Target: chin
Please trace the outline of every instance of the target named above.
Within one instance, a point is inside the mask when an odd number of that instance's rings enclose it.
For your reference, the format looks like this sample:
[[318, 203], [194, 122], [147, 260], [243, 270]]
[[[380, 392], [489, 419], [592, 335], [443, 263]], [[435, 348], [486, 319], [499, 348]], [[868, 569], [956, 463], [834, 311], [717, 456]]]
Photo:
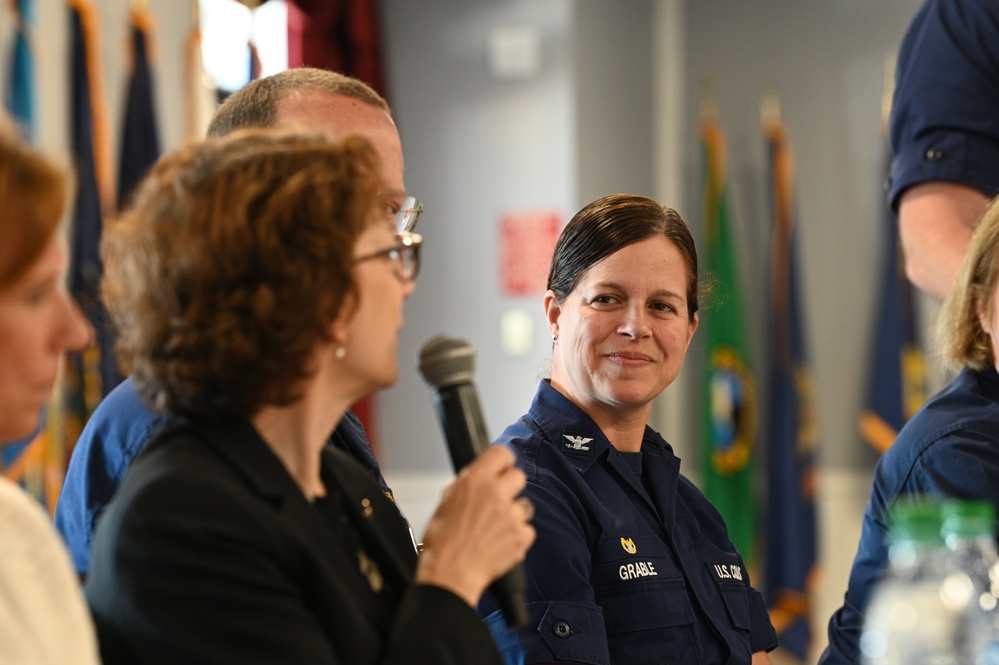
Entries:
[[5, 422], [4, 426], [0, 427], [0, 446], [16, 442], [22, 442], [37, 432], [40, 424], [40, 420], [37, 416], [37, 411], [35, 416], [30, 418], [16, 418], [11, 421]]
[[395, 384], [398, 379], [399, 374], [398, 365], [379, 379], [377, 389], [383, 389], [388, 388]]

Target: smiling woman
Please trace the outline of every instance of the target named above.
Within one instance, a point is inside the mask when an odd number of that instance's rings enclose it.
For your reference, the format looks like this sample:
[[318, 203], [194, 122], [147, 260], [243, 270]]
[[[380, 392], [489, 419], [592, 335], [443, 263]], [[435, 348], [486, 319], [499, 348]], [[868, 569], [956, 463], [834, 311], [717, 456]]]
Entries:
[[647, 425], [653, 400], [676, 379], [698, 323], [697, 253], [684, 220], [673, 210], [644, 197], [617, 194], [590, 203], [571, 220], [557, 241], [543, 303], [553, 340], [552, 376], [540, 385], [530, 412], [502, 433], [499, 441], [513, 449], [528, 475], [526, 494], [535, 505], [536, 544], [525, 561], [529, 623], [515, 634], [502, 627], [500, 613], [488, 600], [479, 607], [501, 643], [519, 641], [529, 663], [567, 662], [624, 663], [679, 662], [765, 664], [778, 642], [761, 595], [751, 586], [742, 558], [730, 541], [720, 513], [679, 471], [680, 462], [667, 442]]
[[[90, 333], [81, 313], [63, 286], [68, 263], [67, 250], [57, 229], [66, 199], [66, 179], [64, 173], [45, 158], [19, 143], [0, 117], [0, 327], [0, 444], [27, 436], [38, 427], [41, 411], [51, 392], [62, 351], [85, 347]], [[92, 627], [66, 552], [41, 508], [10, 481], [0, 478], [0, 663], [97, 663], [97, 650]]]

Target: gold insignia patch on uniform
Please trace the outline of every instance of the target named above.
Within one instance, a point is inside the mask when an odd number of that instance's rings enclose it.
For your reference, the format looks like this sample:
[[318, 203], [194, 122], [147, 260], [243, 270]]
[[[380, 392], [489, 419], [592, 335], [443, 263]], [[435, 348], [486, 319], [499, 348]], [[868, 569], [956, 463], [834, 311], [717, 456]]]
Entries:
[[378, 593], [383, 589], [384, 583], [382, 575], [375, 561], [368, 557], [364, 551], [359, 549], [357, 552], [358, 556], [359, 569], [361, 573], [366, 579], [373, 592]]
[[634, 542], [631, 538], [627, 538], [621, 537], [620, 541], [623, 548], [628, 554], [637, 554], [637, 548]]

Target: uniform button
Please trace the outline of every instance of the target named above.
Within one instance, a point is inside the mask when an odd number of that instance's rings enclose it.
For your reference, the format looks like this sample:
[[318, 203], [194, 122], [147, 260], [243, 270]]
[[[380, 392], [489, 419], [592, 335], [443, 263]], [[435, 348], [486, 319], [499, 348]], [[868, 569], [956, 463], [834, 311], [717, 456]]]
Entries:
[[926, 161], [938, 161], [944, 158], [945, 154], [942, 150], [931, 148], [926, 151], [925, 156]]
[[554, 634], [558, 637], [563, 639], [569, 637], [571, 634], [571, 628], [567, 622], [563, 621], [559, 621], [554, 624], [553, 629]]

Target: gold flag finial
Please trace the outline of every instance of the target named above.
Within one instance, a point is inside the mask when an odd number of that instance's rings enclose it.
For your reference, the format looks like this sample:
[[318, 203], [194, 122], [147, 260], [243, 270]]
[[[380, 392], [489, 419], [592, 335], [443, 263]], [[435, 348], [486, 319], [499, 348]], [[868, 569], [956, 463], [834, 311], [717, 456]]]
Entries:
[[702, 124], [707, 123], [717, 123], [719, 116], [719, 107], [718, 103], [715, 78], [712, 73], [708, 73], [702, 80], [700, 107], [700, 120]]
[[761, 124], [765, 127], [781, 122], [781, 114], [779, 98], [775, 92], [771, 91], [763, 94], [760, 104], [760, 112]]

